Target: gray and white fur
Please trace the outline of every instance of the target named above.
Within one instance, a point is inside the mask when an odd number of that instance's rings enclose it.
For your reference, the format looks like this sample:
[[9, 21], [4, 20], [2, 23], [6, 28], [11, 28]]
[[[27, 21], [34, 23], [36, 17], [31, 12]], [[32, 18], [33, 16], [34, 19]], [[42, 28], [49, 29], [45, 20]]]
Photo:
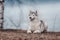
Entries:
[[47, 23], [42, 20], [40, 20], [38, 19], [38, 15], [37, 11], [30, 11], [29, 16], [29, 24], [28, 22], [29, 27], [27, 31], [27, 33], [32, 33], [33, 30], [33, 33], [40, 33], [44, 31], [47, 31], [48, 25], [47, 27]]

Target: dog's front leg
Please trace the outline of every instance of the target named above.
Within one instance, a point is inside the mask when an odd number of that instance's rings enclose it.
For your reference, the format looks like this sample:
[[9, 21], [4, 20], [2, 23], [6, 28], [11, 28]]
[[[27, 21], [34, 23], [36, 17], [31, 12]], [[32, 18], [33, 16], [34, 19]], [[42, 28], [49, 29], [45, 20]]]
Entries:
[[27, 33], [32, 33], [31, 30], [27, 30]]
[[36, 30], [32, 33], [41, 33], [41, 31], [40, 30]]
[[31, 27], [29, 27], [27, 31], [27, 33], [33, 33], [31, 31]]

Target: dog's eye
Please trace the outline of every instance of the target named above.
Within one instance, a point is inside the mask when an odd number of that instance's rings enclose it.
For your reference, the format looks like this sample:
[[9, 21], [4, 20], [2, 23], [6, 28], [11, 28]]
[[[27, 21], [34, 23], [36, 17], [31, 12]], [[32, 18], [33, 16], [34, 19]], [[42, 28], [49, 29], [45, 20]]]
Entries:
[[29, 16], [30, 16], [30, 15], [29, 14]]
[[33, 13], [32, 12], [32, 14], [33, 14]]
[[34, 12], [31, 13], [34, 14]]

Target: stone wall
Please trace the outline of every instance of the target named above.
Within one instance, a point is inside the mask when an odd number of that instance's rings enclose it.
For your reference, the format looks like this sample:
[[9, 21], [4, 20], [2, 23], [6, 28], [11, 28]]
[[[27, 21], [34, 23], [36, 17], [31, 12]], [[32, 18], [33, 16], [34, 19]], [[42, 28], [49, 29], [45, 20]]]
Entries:
[[3, 19], [4, 7], [4, 0], [0, 0], [0, 29], [3, 28]]

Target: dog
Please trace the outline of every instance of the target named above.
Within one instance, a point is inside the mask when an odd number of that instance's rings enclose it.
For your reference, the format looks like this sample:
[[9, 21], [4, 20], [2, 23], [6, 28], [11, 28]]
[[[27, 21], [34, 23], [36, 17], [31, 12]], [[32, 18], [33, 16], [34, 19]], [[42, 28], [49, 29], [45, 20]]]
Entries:
[[37, 11], [30, 11], [29, 16], [29, 24], [28, 22], [29, 27], [27, 31], [27, 33], [33, 33], [31, 32], [36, 33], [40, 33], [46, 31], [47, 31], [48, 25], [47, 27], [47, 22], [46, 24], [43, 20], [39, 20], [38, 17], [38, 15]]

